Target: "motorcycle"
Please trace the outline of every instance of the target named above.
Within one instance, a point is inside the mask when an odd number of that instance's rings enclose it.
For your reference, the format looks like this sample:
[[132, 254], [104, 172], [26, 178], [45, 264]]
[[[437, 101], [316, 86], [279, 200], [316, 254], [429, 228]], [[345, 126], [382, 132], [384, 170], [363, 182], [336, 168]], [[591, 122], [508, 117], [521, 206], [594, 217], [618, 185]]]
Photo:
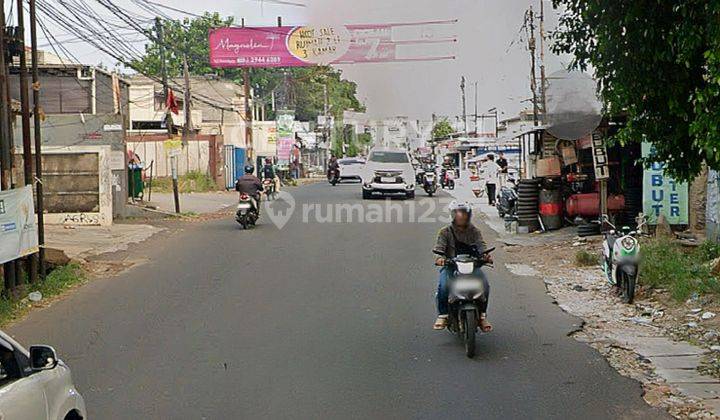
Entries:
[[269, 178], [264, 178], [263, 181], [263, 189], [264, 193], [268, 199], [274, 199], [277, 193], [276, 188], [275, 182], [273, 179]]
[[472, 275], [475, 269], [488, 264], [486, 257], [496, 249], [491, 248], [476, 256], [466, 255], [460, 255], [446, 261], [446, 266], [453, 271], [449, 285], [449, 301], [448, 330], [458, 335], [464, 343], [466, 356], [471, 359], [475, 356], [476, 335], [479, 325], [481, 304], [485, 302], [484, 285], [482, 280]]
[[339, 182], [340, 176], [339, 169], [337, 168], [332, 168], [334, 169], [329, 169], [328, 174], [328, 180], [331, 185], [334, 186]]
[[426, 168], [422, 174], [422, 180], [421, 180], [423, 188], [428, 195], [428, 196], [432, 197], [435, 193], [437, 189], [437, 185], [436, 174], [434, 168]]
[[604, 233], [602, 260], [602, 266], [609, 283], [616, 288], [624, 303], [632, 304], [634, 300], [640, 255], [640, 247], [638, 239], [641, 234], [641, 230], [646, 221], [642, 214], [638, 217], [637, 227], [633, 230], [625, 225], [618, 230], [609, 220], [608, 215], [603, 215], [602, 220], [612, 228]]
[[514, 179], [510, 178], [507, 185], [502, 186], [497, 197], [497, 201], [496, 206], [500, 217], [502, 218], [507, 215], [512, 216], [516, 215], [518, 199], [517, 186]]
[[455, 170], [451, 169], [449, 170], [444, 170], [443, 175], [441, 182], [442, 187], [448, 189], [453, 190], [455, 186], [455, 179], [456, 175]]
[[244, 229], [248, 229], [250, 227], [255, 226], [257, 220], [259, 216], [257, 205], [257, 200], [246, 193], [241, 193], [236, 212], [236, 220]]

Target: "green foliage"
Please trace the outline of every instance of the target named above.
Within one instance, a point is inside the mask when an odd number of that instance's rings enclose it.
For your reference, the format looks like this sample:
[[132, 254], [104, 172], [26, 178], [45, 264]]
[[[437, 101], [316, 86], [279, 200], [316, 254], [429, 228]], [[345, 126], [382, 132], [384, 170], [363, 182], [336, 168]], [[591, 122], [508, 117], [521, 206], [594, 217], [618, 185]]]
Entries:
[[554, 52], [574, 54], [573, 68], [587, 69], [590, 65], [595, 73], [608, 115], [627, 116], [627, 123], [614, 138], [622, 144], [646, 140], [652, 143], [655, 150], [653, 160], [667, 163], [667, 172], [679, 179], [690, 179], [699, 173], [704, 160], [712, 169], [720, 169], [720, 155], [717, 148], [720, 142], [720, 24], [720, 2], [695, 0], [645, 0], [620, 2], [613, 0], [579, 1], [574, 0], [553, 0], [554, 6], [562, 10], [559, 29], [555, 34]]
[[454, 133], [453, 128], [447, 120], [441, 120], [435, 124], [432, 130], [432, 135], [433, 139], [440, 139], [445, 138], [449, 136]]
[[[210, 175], [199, 171], [191, 171], [184, 175], [178, 177], [178, 190], [182, 193], [215, 191], [219, 188]], [[152, 182], [152, 188], [153, 192], [172, 192], [172, 179], [168, 177], [164, 178], [155, 178]]]
[[599, 255], [591, 253], [585, 250], [578, 250], [575, 255], [575, 264], [580, 267], [597, 266], [599, 262]]
[[44, 280], [36, 284], [24, 286], [25, 290], [19, 297], [4, 297], [0, 298], [0, 326], [5, 324], [14, 319], [18, 318], [28, 311], [29, 307], [23, 299], [26, 297], [29, 292], [38, 291], [43, 295], [43, 302], [53, 297], [61, 294], [66, 290], [78, 284], [85, 282], [87, 278], [86, 274], [83, 268], [76, 263], [71, 263], [67, 265], [59, 267], [50, 272]]
[[[273, 90], [283, 88], [287, 80], [289, 92], [285, 92], [298, 120], [313, 121], [324, 112], [324, 87], [327, 83], [329, 112], [337, 118], [342, 118], [343, 111], [350, 109], [364, 111], [364, 107], [356, 97], [357, 86], [354, 82], [342, 79], [340, 71], [327, 66], [276, 68], [250, 68], [250, 78], [256, 100], [268, 104]], [[200, 17], [181, 21], [162, 20], [167, 70], [170, 77], [182, 76], [183, 56], [187, 52], [190, 75], [205, 75], [212, 74], [239, 83], [243, 82], [242, 69], [217, 69], [210, 66], [209, 57], [208, 33], [210, 29], [232, 25], [235, 20], [231, 17], [222, 17], [217, 13], [206, 12]], [[131, 67], [139, 72], [159, 77], [161, 73], [161, 65], [159, 44], [153, 41], [145, 46], [145, 54], [142, 59], [133, 61]], [[275, 118], [270, 112], [268, 118]]]
[[657, 238], [643, 242], [641, 250], [643, 257], [639, 272], [640, 283], [652, 287], [658, 287], [667, 288], [675, 299], [681, 301], [686, 299], [694, 293], [703, 294], [711, 293], [716, 294], [720, 293], [720, 281], [712, 274], [709, 262], [720, 254], [720, 248], [717, 244], [708, 242], [693, 250], [686, 249], [671, 240]]

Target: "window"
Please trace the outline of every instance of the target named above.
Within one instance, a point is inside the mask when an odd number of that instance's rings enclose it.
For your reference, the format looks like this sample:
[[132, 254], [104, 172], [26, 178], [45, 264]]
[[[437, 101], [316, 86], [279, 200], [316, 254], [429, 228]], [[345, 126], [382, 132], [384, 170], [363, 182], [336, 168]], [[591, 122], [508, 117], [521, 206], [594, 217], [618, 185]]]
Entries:
[[0, 343], [0, 386], [3, 386], [20, 378], [22, 375], [13, 350]]
[[406, 153], [402, 152], [384, 152], [379, 151], [375, 152], [372, 152], [369, 158], [369, 161], [381, 163], [409, 163], [408, 158]]

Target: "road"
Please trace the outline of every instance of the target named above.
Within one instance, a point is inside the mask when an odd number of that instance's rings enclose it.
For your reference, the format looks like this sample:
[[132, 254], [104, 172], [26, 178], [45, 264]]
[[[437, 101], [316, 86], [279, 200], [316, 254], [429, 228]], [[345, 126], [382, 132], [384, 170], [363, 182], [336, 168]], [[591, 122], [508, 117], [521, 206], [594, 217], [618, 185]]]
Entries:
[[[51, 307], [37, 311], [8, 330], [24, 343], [51, 343], [73, 370], [74, 379], [85, 398], [92, 419], [362, 418], [658, 418], [664, 415], [643, 403], [640, 384], [618, 375], [596, 351], [566, 335], [579, 322], [552, 304], [540, 279], [513, 276], [502, 267], [507, 255], [496, 252], [496, 267], [490, 274], [492, 289], [490, 316], [496, 331], [479, 339], [477, 358], [469, 361], [456, 337], [430, 329], [435, 315], [433, 300], [436, 277], [429, 251], [440, 223], [303, 223], [302, 205], [314, 202], [326, 206], [343, 202], [383, 207], [383, 200], [362, 202], [358, 185], [329, 186], [323, 183], [292, 189], [296, 204], [291, 221], [280, 231], [264, 215], [257, 229], [242, 232], [231, 218], [189, 224], [171, 237], [150, 241], [139, 250], [149, 261], [115, 277], [95, 280]], [[416, 201], [426, 209], [439, 200], [419, 197]]]

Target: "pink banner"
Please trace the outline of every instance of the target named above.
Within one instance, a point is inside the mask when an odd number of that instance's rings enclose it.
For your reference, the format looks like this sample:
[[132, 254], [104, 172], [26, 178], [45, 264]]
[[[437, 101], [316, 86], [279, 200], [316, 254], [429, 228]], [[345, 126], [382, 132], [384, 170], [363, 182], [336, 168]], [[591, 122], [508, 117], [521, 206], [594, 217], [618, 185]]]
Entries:
[[[439, 25], [451, 25], [455, 21], [442, 21], [408, 24], [328, 26], [268, 27], [231, 27], [212, 29], [209, 34], [210, 62], [212, 67], [230, 68], [235, 67], [283, 67], [372, 62], [434, 60], [455, 58], [451, 55], [411, 56], [398, 54], [398, 46], [414, 44], [447, 43], [455, 41], [454, 37], [423, 29]], [[418, 39], [394, 40], [394, 33], [408, 27], [417, 27]]]

